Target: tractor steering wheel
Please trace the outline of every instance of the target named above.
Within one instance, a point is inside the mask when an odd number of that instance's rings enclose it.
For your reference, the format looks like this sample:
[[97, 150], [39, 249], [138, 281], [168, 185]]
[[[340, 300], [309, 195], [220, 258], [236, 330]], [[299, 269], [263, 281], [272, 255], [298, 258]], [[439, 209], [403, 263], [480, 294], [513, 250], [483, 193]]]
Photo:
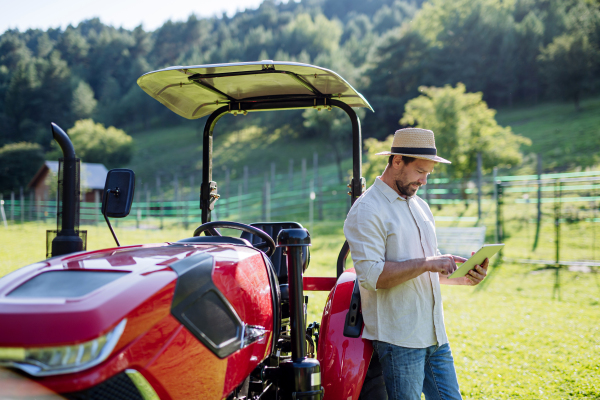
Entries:
[[199, 236], [204, 232], [208, 232], [210, 236], [222, 236], [216, 228], [226, 228], [240, 230], [257, 236], [263, 240], [262, 242], [254, 244], [253, 246], [264, 251], [266, 255], [270, 257], [274, 252], [276, 248], [275, 242], [273, 240], [266, 232], [253, 226], [235, 222], [227, 221], [215, 221], [211, 222], [208, 222], [201, 225], [196, 228], [193, 235], [195, 237]]

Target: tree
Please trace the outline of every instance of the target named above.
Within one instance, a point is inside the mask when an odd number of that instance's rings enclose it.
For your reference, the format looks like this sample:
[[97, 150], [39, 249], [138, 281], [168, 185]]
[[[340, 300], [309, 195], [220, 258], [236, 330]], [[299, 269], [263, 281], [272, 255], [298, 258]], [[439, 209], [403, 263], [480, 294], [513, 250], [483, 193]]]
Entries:
[[78, 120], [73, 127], [67, 131], [74, 146], [77, 156], [85, 162], [96, 163], [103, 163], [109, 168], [119, 167], [125, 165], [130, 161], [133, 154], [133, 139], [122, 130], [112, 127], [105, 128], [101, 123], [95, 123], [92, 119]]
[[369, 138], [364, 140], [364, 149], [367, 151], [364, 164], [364, 170], [363, 174], [366, 180], [367, 185], [371, 185], [375, 178], [383, 172], [388, 162], [388, 157], [375, 154], [391, 150], [394, 135], [389, 135], [387, 138], [381, 141], [375, 138]]
[[12, 191], [17, 191], [19, 187], [27, 185], [44, 162], [44, 156], [41, 146], [35, 143], [21, 142], [6, 145], [0, 148], [0, 193], [6, 194]]
[[440, 164], [436, 169], [446, 170], [451, 177], [458, 179], [468, 178], [477, 170], [477, 153], [482, 153], [483, 170], [488, 172], [495, 166], [512, 166], [522, 162], [522, 155], [519, 150], [520, 145], [530, 145], [529, 139], [513, 134], [511, 128], [499, 126], [495, 119], [495, 110], [489, 109], [487, 105], [482, 99], [482, 93], [466, 93], [464, 84], [460, 83], [454, 88], [446, 84], [443, 88], [431, 87], [419, 87], [423, 95], [409, 101], [405, 107], [405, 112], [399, 124], [409, 125], [433, 130], [436, 136], [436, 146], [441, 156], [450, 160], [452, 164]]
[[98, 101], [94, 97], [94, 93], [90, 86], [86, 82], [80, 81], [77, 86], [73, 93], [73, 97], [71, 107], [74, 114], [76, 118], [87, 118], [91, 116], [95, 109]]
[[539, 64], [541, 75], [544, 77], [549, 90], [568, 100], [574, 101], [575, 109], [579, 111], [579, 101], [582, 94], [589, 85], [591, 79], [594, 66], [594, 61], [598, 61], [598, 55], [596, 51], [589, 41], [588, 37], [582, 34], [564, 34], [557, 37], [547, 46], [543, 48], [537, 59]]

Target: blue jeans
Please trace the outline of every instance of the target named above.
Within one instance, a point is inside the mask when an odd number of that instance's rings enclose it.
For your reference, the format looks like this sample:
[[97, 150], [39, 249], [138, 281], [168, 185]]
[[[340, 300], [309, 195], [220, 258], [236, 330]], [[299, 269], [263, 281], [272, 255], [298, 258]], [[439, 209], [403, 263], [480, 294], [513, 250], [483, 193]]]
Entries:
[[423, 392], [427, 400], [462, 400], [459, 388], [451, 351], [448, 343], [440, 346], [435, 345], [422, 349], [406, 348], [379, 341], [373, 341], [373, 345], [382, 366], [383, 375], [389, 400], [420, 400]]

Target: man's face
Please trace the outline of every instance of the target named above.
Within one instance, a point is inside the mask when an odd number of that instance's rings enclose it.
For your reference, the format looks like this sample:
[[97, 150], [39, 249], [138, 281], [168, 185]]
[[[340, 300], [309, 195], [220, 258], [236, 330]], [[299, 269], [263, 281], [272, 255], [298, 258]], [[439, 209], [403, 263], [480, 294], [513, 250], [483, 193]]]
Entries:
[[427, 182], [427, 176], [433, 171], [435, 164], [433, 161], [421, 159], [417, 159], [409, 164], [405, 164], [401, 159], [401, 157], [395, 157], [393, 161], [394, 179], [396, 188], [400, 195], [409, 197], [415, 195], [419, 187], [424, 186]]

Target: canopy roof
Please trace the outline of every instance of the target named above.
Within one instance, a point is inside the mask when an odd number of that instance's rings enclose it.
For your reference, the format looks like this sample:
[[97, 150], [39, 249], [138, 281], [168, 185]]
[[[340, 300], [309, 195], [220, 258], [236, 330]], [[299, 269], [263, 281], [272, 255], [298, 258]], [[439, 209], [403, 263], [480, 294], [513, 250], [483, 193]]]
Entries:
[[174, 112], [188, 119], [196, 119], [210, 114], [217, 109], [228, 104], [232, 105], [242, 102], [270, 102], [287, 99], [334, 99], [345, 103], [352, 107], [363, 107], [373, 110], [365, 98], [338, 74], [330, 70], [312, 65], [290, 62], [276, 62], [269, 60], [255, 62], [186, 66], [176, 66], [144, 74], [136, 81], [144, 91]]

